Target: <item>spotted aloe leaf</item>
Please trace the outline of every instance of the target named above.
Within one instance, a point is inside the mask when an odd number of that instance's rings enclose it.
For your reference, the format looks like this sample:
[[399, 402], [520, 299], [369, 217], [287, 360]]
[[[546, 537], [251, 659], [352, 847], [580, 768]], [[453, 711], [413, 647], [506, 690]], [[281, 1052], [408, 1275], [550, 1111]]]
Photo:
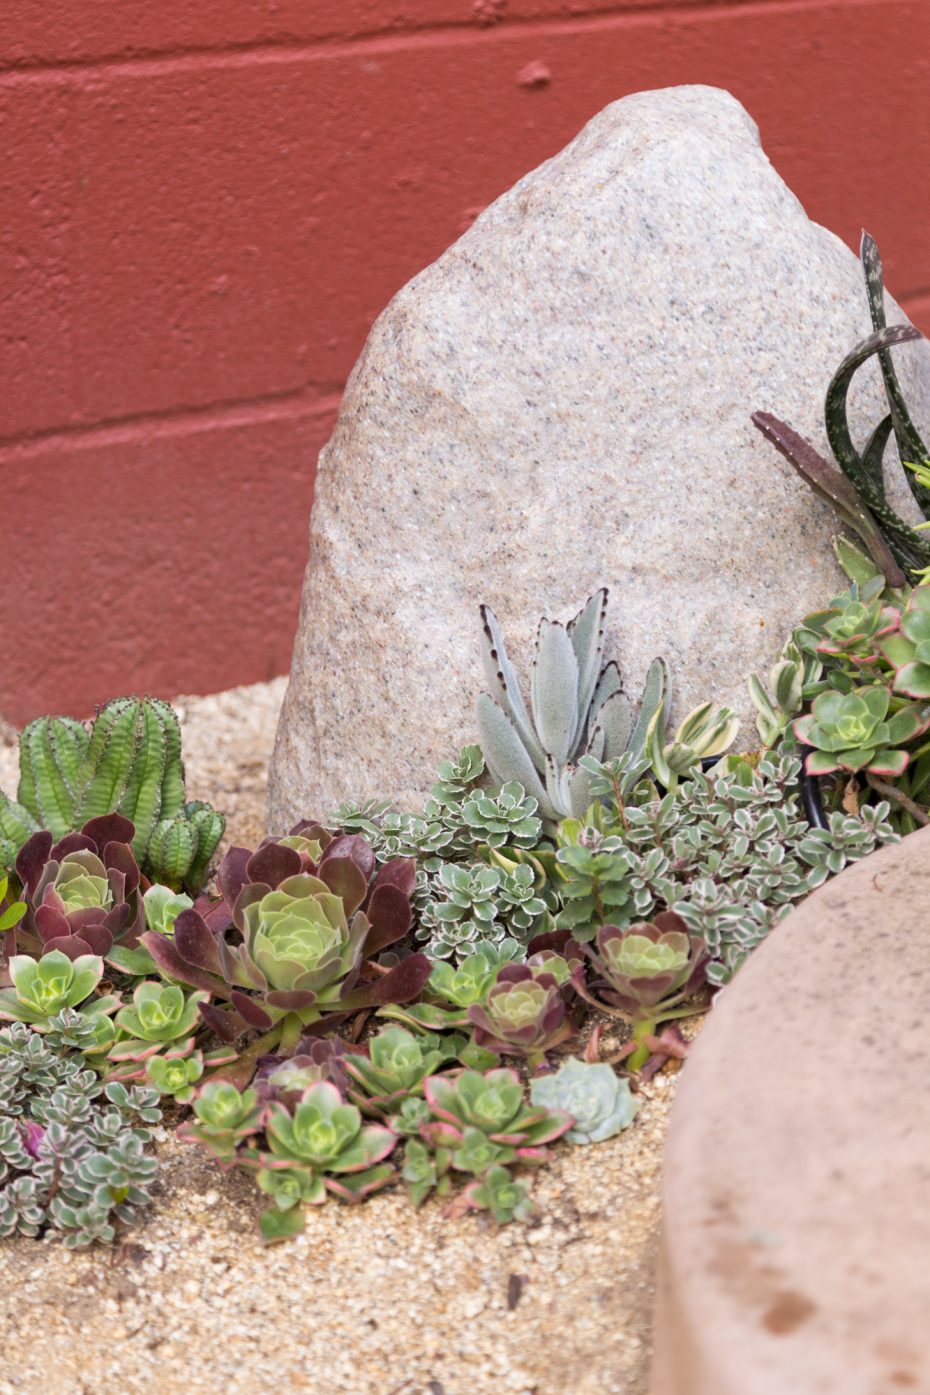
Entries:
[[[843, 523], [859, 536], [885, 576], [889, 586], [897, 587], [905, 584], [906, 578], [883, 536], [878, 523], [854, 483], [831, 465], [809, 442], [785, 422], [770, 413], [757, 411], [752, 414], [752, 421], [757, 428], [779, 451], [818, 496], [833, 507]], [[868, 491], [868, 479], [864, 479]]]

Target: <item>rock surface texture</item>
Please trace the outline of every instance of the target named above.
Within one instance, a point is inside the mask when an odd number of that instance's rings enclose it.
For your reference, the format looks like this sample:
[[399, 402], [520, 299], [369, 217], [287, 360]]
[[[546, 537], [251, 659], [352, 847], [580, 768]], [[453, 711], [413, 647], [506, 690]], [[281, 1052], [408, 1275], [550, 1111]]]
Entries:
[[[602, 582], [613, 589], [611, 651], [634, 693], [655, 653], [665, 653], [676, 674], [679, 715], [707, 695], [735, 706], [752, 722], [743, 677], [771, 662], [792, 622], [830, 597], [841, 579], [829, 549], [835, 521], [749, 423], [752, 409], [773, 410], [825, 447], [821, 400], [839, 360], [870, 327], [858, 258], [833, 235], [812, 223], [763, 153], [755, 124], [731, 96], [713, 88], [687, 87], [632, 95], [601, 112], [570, 145], [499, 199], [452, 248], [401, 291], [378, 320], [351, 379], [335, 434], [321, 457], [300, 622], [271, 778], [271, 824], [277, 829], [299, 814], [324, 814], [345, 796], [389, 794], [407, 803], [429, 787], [434, 764], [474, 737], [473, 704], [481, 686], [477, 641], [479, 601], [494, 606], [517, 666], [527, 669], [540, 614], [564, 614]], [[930, 418], [930, 361], [923, 343], [898, 350], [899, 373], [919, 424]], [[879, 418], [875, 378], [852, 401], [863, 432]]]
[[930, 1390], [930, 1335], [927, 1328], [927, 1258], [930, 1248], [930, 1100], [925, 1081], [926, 1028], [930, 1007], [930, 829], [924, 829], [846, 871], [817, 892], [777, 928], [719, 999], [687, 1063], [677, 1096], [664, 1167], [664, 1230], [652, 1395], [888, 1395]]

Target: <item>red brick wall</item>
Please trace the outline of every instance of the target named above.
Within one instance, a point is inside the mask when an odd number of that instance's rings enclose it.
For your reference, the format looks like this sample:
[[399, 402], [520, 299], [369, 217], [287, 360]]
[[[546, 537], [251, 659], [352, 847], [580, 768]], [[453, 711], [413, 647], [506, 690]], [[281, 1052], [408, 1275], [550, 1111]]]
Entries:
[[698, 81], [729, 87], [759, 120], [768, 152], [813, 216], [855, 244], [862, 223], [880, 239], [891, 286], [917, 321], [930, 329], [930, 223], [926, 194], [930, 147], [930, 0], [198, 0], [6, 0], [0, 19], [0, 557], [0, 711], [17, 720], [50, 709], [83, 712], [112, 692], [209, 690], [286, 671], [305, 551], [315, 452], [329, 434], [343, 384], [374, 317], [405, 280], [436, 256], [517, 176], [560, 148], [600, 107], [632, 90]]

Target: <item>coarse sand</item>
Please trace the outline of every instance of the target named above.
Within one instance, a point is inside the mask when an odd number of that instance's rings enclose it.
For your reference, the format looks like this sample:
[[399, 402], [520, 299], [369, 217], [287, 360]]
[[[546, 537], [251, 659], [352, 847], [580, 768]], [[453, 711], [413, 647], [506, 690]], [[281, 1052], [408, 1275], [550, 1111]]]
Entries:
[[[223, 1172], [196, 1147], [176, 1142], [169, 1128], [157, 1148], [162, 1170], [154, 1204], [116, 1247], [68, 1252], [57, 1239], [0, 1241], [0, 1395], [257, 1395], [286, 1390], [332, 1395], [647, 1395], [650, 1328], [658, 1238], [660, 1166], [675, 1075], [662, 1073], [642, 1090], [643, 1108], [629, 1131], [597, 1147], [555, 1146], [551, 1164], [530, 1177], [537, 1216], [498, 1230], [486, 1216], [444, 1219], [442, 1202], [428, 1202], [416, 1213], [400, 1191], [382, 1193], [356, 1208], [333, 1201], [309, 1214], [304, 1235], [269, 1251], [258, 1240], [257, 1217], [264, 1201], [248, 1178]], [[180, 698], [189, 796], [209, 799], [229, 816], [228, 841], [254, 846], [264, 832], [266, 771], [285, 680], [206, 697]], [[16, 776], [15, 748], [0, 735], [0, 786], [13, 793]]]

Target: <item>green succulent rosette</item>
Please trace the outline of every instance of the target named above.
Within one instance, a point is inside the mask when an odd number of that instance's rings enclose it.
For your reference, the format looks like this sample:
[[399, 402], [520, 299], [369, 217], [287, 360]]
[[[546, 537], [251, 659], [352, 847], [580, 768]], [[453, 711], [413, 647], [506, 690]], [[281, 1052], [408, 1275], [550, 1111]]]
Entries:
[[930, 725], [930, 708], [913, 703], [903, 704], [889, 716], [892, 695], [887, 687], [877, 684], [844, 693], [830, 690], [815, 697], [811, 713], [794, 721], [794, 732], [798, 740], [812, 749], [805, 758], [806, 773], [817, 776], [843, 770], [853, 773], [863, 771], [895, 777], [904, 773], [910, 761], [910, 754], [902, 748]]
[[63, 951], [53, 950], [38, 961], [26, 955], [13, 955], [8, 966], [13, 987], [0, 990], [0, 1020], [25, 1022], [40, 1031], [47, 1030], [51, 1019], [66, 1009], [82, 1008], [82, 1016], [109, 1015], [120, 1005], [117, 995], [100, 996], [85, 1006], [103, 976], [103, 960], [96, 955], [81, 956], [72, 961]]
[[57, 872], [51, 884], [65, 913], [82, 910], [97, 909], [108, 909], [112, 904], [112, 896], [106, 868], [100, 858], [89, 850], [83, 849], [66, 854], [62, 859]]
[[319, 998], [329, 988], [342, 981], [355, 964], [369, 925], [361, 918], [350, 928], [342, 899], [323, 882], [310, 874], [298, 874], [285, 880], [275, 889], [243, 909], [244, 935], [250, 957], [272, 988], [284, 992], [311, 992]]
[[880, 646], [882, 654], [895, 670], [893, 686], [896, 693], [919, 699], [930, 699], [930, 587], [922, 585], [913, 591], [906, 609], [902, 615], [899, 630], [885, 637]]

